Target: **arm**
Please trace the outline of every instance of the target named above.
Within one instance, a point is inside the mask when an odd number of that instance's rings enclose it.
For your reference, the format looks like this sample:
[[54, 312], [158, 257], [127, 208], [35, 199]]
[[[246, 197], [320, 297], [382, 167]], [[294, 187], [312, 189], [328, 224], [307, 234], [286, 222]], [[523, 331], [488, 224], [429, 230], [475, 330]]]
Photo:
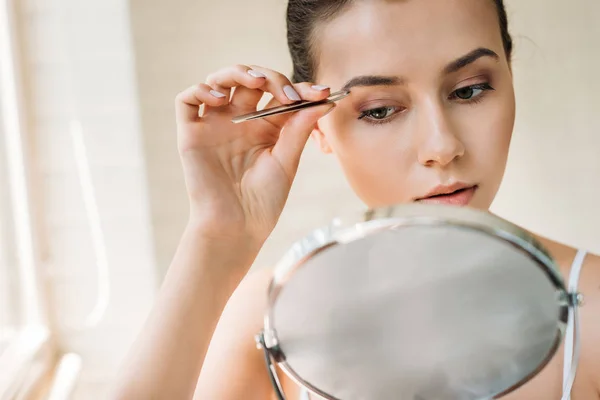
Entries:
[[212, 399], [229, 400], [245, 399], [250, 400], [264, 400], [272, 398], [273, 391], [267, 375], [262, 351], [258, 350], [253, 337], [263, 328], [263, 317], [266, 304], [268, 287], [272, 274], [270, 270], [262, 270], [250, 274], [241, 284], [228, 303], [218, 324], [204, 363], [194, 398], [196, 400]]
[[245, 248], [244, 243], [208, 240], [193, 226], [189, 226], [185, 231], [154, 308], [133, 351], [119, 377], [120, 384], [115, 397], [119, 399], [148, 399], [152, 398], [179, 399], [191, 398], [213, 332], [226, 303], [252, 262], [255, 252]]
[[[179, 94], [176, 99], [178, 144], [190, 205], [190, 222], [183, 236], [154, 308], [119, 378], [116, 399], [188, 399], [192, 398], [211, 338], [228, 300], [250, 267], [260, 248], [273, 229], [284, 207], [306, 142], [319, 119], [334, 106], [329, 104], [246, 124], [231, 124], [231, 117], [256, 110], [263, 93], [268, 92], [274, 96], [268, 106], [293, 103], [283, 88], [293, 84], [282, 74], [265, 68], [239, 65], [225, 68], [208, 77], [207, 83], [194, 85]], [[204, 398], [222, 400], [217, 384], [208, 380], [242, 368], [220, 361], [232, 348], [248, 357], [241, 376], [254, 377], [254, 363], [247, 346], [255, 333], [250, 311], [262, 307], [253, 296], [240, 294], [224, 316], [199, 387]], [[302, 99], [314, 101], [326, 98], [330, 90], [315, 89], [310, 82], [293, 85]]]

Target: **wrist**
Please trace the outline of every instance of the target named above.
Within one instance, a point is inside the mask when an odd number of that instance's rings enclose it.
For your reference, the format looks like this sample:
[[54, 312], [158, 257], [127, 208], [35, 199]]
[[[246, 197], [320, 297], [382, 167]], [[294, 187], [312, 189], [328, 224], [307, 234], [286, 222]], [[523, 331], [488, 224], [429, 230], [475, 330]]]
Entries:
[[221, 264], [221, 269], [226, 270], [244, 270], [244, 275], [251, 266], [258, 254], [264, 242], [241, 230], [235, 231], [227, 231], [223, 229], [214, 229], [212, 225], [208, 225], [196, 220], [189, 220], [183, 235], [182, 243], [188, 243], [195, 248], [202, 254], [204, 259], [210, 260], [209, 264], [217, 263]]

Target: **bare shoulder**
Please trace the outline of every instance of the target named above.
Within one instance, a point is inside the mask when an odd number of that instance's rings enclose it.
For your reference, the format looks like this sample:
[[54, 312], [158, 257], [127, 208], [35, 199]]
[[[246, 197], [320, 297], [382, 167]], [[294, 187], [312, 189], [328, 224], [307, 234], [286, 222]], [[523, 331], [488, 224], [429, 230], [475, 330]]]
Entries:
[[[582, 311], [596, 306], [600, 307], [600, 257], [599, 255], [588, 252], [584, 258], [579, 281], [579, 291], [585, 296], [585, 306]], [[547, 248], [558, 265], [563, 278], [567, 281], [577, 254], [580, 249], [544, 238], [538, 237], [539, 241]]]
[[[590, 380], [597, 393], [600, 393], [600, 273], [600, 255], [588, 253], [582, 266], [579, 284], [579, 291], [584, 297], [584, 303], [580, 310], [581, 320], [581, 339], [582, 347], [580, 368], [581, 376]], [[550, 252], [560, 267], [565, 280], [567, 280], [575, 257], [578, 251], [576, 248], [546, 239], [539, 238], [542, 243]]]
[[264, 311], [267, 303], [267, 292], [272, 276], [272, 271], [268, 269], [261, 269], [250, 273], [244, 278], [229, 300], [225, 308], [215, 331], [202, 368], [194, 399], [213, 399], [232, 400], [241, 398], [263, 400], [270, 397], [271, 389], [261, 352], [256, 348], [254, 336], [262, 329]]
[[[572, 265], [579, 250], [571, 246], [542, 237], [536, 237], [549, 251], [560, 268], [564, 278], [568, 278]], [[593, 288], [600, 289], [600, 257], [599, 255], [588, 252], [585, 257], [581, 273], [580, 286], [583, 289], [589, 289]], [[599, 294], [600, 291], [596, 290]]]

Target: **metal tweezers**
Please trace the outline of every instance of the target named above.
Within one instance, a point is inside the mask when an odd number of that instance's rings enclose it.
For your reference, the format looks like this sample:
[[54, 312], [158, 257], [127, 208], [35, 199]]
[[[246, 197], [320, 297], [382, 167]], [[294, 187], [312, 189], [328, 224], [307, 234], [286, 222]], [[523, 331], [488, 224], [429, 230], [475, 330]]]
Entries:
[[350, 91], [344, 90], [331, 94], [328, 98], [318, 101], [305, 101], [297, 102], [292, 104], [279, 106], [254, 112], [247, 114], [235, 117], [232, 120], [233, 123], [239, 123], [251, 120], [253, 120], [284, 113], [294, 112], [303, 109], [317, 106], [338, 101], [344, 98], [350, 94]]

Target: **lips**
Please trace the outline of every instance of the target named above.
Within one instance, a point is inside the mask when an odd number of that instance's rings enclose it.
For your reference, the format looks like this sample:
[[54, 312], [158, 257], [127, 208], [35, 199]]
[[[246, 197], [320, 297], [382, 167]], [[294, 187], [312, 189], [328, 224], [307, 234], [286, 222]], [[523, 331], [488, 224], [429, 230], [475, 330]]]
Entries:
[[459, 206], [465, 206], [469, 204], [477, 188], [477, 185], [471, 185], [459, 183], [447, 186], [439, 186], [437, 187], [424, 197], [416, 200], [417, 202], [432, 204], [441, 204]]

